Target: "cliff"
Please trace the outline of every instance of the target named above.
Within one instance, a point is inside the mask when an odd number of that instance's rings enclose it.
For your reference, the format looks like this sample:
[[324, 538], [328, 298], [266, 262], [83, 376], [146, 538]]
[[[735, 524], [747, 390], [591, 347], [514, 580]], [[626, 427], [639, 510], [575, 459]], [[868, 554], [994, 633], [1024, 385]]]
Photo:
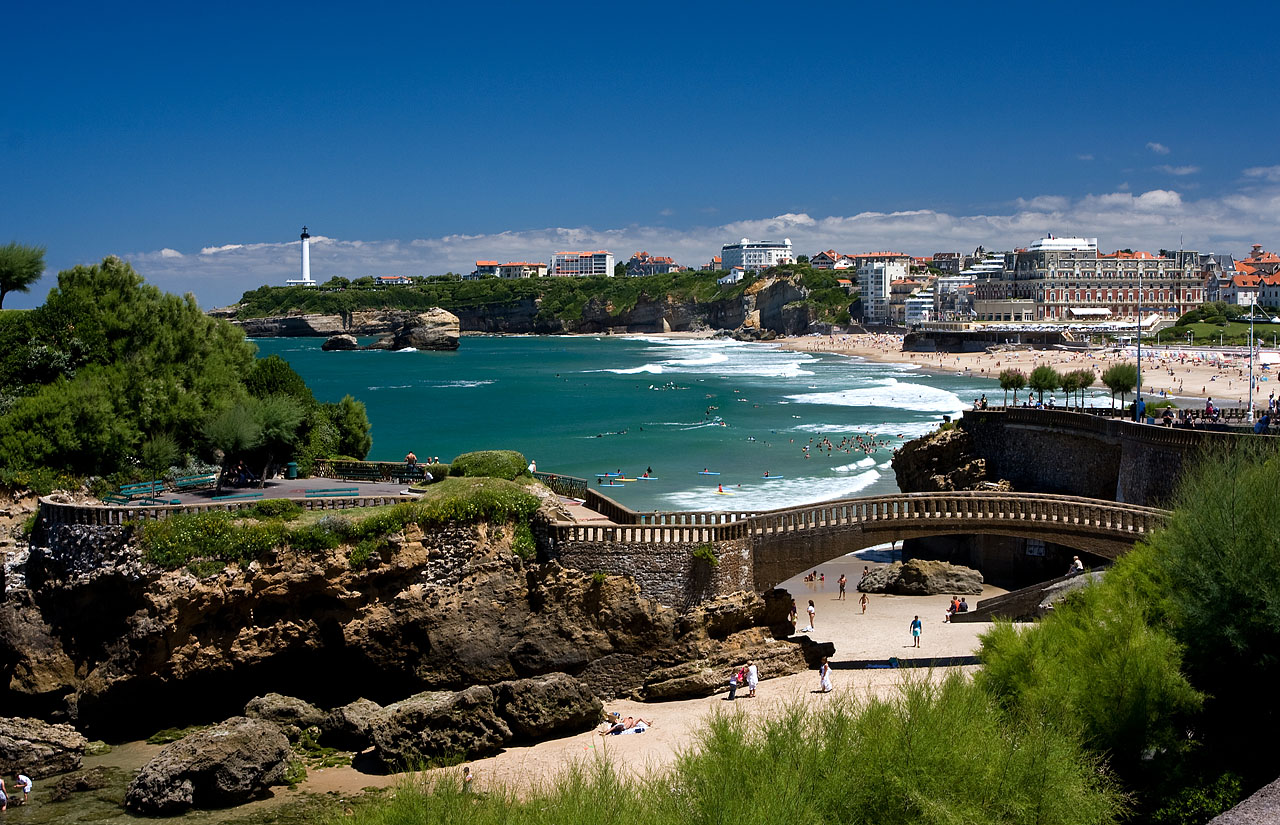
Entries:
[[425, 533], [414, 525], [395, 535], [370, 569], [352, 570], [345, 549], [308, 552], [285, 547], [261, 560], [201, 578], [186, 570], [162, 571], [145, 564], [127, 528], [58, 525], [31, 552], [24, 569], [26, 586], [12, 586], [0, 608], [0, 676], [5, 704], [52, 720], [69, 721], [96, 737], [135, 737], [165, 726], [217, 720], [238, 711], [248, 699], [272, 690], [332, 707], [362, 697], [385, 703], [425, 690], [451, 690], [556, 672], [573, 674], [602, 698], [641, 693], [649, 683], [657, 696], [669, 693], [652, 676], [680, 663], [706, 660], [726, 651], [786, 647], [793, 669], [805, 667], [798, 647], [775, 641], [763, 628], [784, 624], [788, 601], [781, 595], [738, 594], [682, 613], [640, 596], [635, 583], [626, 577], [590, 575], [553, 564], [528, 564], [512, 552], [510, 528], [480, 524], [444, 528]]

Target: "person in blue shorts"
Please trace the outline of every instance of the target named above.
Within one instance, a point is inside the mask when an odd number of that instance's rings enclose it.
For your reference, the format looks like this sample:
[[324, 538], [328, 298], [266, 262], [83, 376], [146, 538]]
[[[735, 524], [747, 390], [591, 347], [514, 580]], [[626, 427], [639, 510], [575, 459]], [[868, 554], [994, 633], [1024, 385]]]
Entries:
[[918, 615], [916, 615], [910, 625], [910, 628], [913, 639], [913, 647], [918, 648], [920, 647], [920, 639], [922, 628], [922, 623]]

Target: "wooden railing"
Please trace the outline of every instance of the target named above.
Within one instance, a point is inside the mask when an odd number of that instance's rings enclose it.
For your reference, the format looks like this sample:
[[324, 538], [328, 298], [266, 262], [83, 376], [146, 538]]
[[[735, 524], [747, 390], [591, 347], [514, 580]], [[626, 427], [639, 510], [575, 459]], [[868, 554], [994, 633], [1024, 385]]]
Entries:
[[980, 531], [982, 523], [1010, 523], [1090, 529], [1137, 539], [1162, 525], [1168, 516], [1167, 510], [1070, 496], [1027, 493], [963, 491], [944, 493], [916, 493], [845, 499], [817, 504], [756, 513], [633, 513], [635, 520], [604, 525], [561, 522], [551, 525], [550, 535], [558, 541], [574, 541], [672, 544], [726, 541], [747, 536], [770, 537], [807, 531], [837, 529], [894, 522], [938, 521]]

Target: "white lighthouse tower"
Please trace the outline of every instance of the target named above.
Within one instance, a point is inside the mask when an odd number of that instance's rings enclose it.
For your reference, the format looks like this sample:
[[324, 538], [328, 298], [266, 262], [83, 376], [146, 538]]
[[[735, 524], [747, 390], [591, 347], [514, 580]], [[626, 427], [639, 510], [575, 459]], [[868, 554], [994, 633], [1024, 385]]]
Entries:
[[304, 226], [300, 235], [301, 241], [301, 279], [289, 279], [286, 283], [291, 286], [308, 286], [313, 287], [317, 285], [311, 276], [310, 270], [309, 249], [309, 236], [306, 225]]

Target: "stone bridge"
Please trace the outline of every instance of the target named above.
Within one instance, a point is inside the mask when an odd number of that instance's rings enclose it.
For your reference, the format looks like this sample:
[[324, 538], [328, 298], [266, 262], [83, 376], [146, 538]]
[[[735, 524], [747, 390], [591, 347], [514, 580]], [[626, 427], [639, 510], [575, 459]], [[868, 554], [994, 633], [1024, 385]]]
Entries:
[[[891, 541], [957, 534], [990, 534], [1041, 539], [1106, 558], [1115, 558], [1164, 522], [1168, 511], [1142, 506], [1063, 495], [1002, 492], [911, 493], [836, 500], [807, 506], [760, 512], [634, 512], [591, 490], [585, 504], [611, 520], [607, 522], [556, 522], [544, 527], [543, 538], [549, 555], [580, 570], [622, 573], [634, 576], [643, 592], [668, 604], [686, 605], [712, 596], [744, 589], [763, 590], [843, 554]], [[708, 551], [715, 553], [716, 563], [710, 563]]]

